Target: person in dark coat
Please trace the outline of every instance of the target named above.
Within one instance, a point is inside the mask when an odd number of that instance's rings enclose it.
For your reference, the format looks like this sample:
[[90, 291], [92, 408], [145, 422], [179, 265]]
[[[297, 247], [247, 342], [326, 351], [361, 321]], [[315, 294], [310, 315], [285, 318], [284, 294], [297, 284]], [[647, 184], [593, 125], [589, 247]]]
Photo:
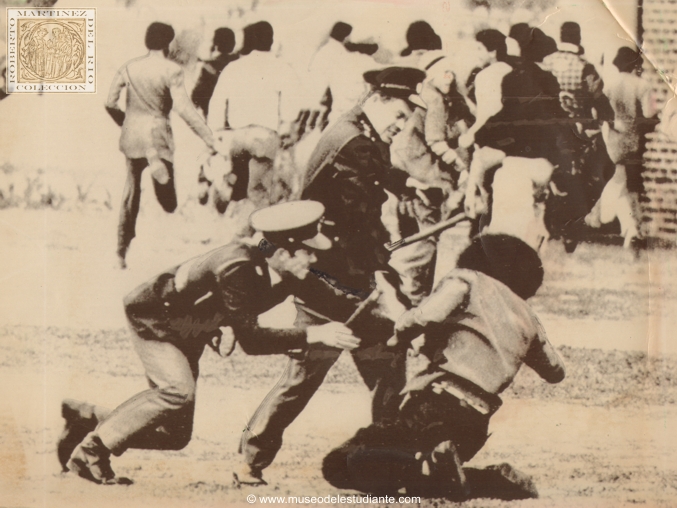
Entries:
[[476, 150], [471, 166], [465, 204], [467, 214], [476, 219], [475, 226], [480, 230], [491, 222], [493, 204], [489, 204], [492, 198], [494, 174], [508, 156], [529, 160], [529, 165], [540, 158], [550, 165], [550, 173], [543, 183], [534, 186], [536, 203], [541, 203], [547, 198], [550, 179], [555, 169], [563, 173], [571, 170], [573, 159], [575, 138], [572, 131], [573, 122], [562, 108], [560, 101], [560, 87], [556, 77], [539, 66], [542, 59], [556, 49], [556, 43], [537, 28], [532, 28], [525, 24], [519, 24], [512, 27], [509, 35], [520, 43], [521, 57], [517, 59], [510, 59], [512, 69], [502, 77], [500, 110], [494, 113], [475, 133], [474, 140], [482, 149]]
[[[392, 322], [365, 311], [355, 318], [356, 309], [371, 296], [377, 270], [389, 273], [388, 252], [383, 245], [390, 238], [381, 220], [382, 204], [388, 199], [384, 188], [390, 189], [398, 195], [403, 187], [406, 175], [390, 167], [389, 142], [403, 128], [412, 111], [416, 88], [425, 76], [425, 72], [412, 68], [393, 67], [365, 73], [365, 79], [373, 89], [366, 99], [325, 131], [310, 159], [302, 198], [316, 200], [326, 205], [325, 226], [334, 243], [334, 251], [322, 254], [312, 272], [317, 276], [315, 290], [297, 295], [297, 325], [316, 324], [324, 319], [345, 322], [350, 319], [352, 332], [362, 340], [361, 347], [352, 353], [360, 374], [373, 394], [372, 410], [373, 420], [379, 421], [395, 413], [401, 399], [398, 395], [405, 382], [404, 355], [385, 351], [385, 344], [392, 329]], [[292, 356], [282, 378], [260, 406], [244, 432], [241, 447], [247, 465], [235, 475], [238, 482], [248, 484], [263, 484], [262, 470], [272, 463], [281, 446], [284, 431], [305, 407], [341, 353], [338, 348], [312, 348], [302, 357]]]
[[[85, 404], [65, 404], [64, 416], [68, 416], [66, 431], [59, 442], [58, 452], [64, 468], [98, 484], [130, 483], [116, 476], [110, 465], [110, 455], [120, 455], [129, 448], [180, 450], [188, 444], [192, 434], [198, 363], [207, 344], [221, 352], [223, 327], [230, 327], [245, 353], [254, 355], [302, 352], [317, 341], [339, 350], [355, 347], [360, 343], [344, 325], [331, 322], [318, 326], [290, 329], [261, 328], [257, 322], [258, 316], [280, 303], [292, 293], [295, 284], [304, 280], [316, 259], [315, 252], [331, 248], [331, 241], [318, 231], [319, 222], [324, 212], [323, 204], [312, 201], [294, 201], [256, 211], [250, 218], [251, 226], [264, 235], [260, 242], [235, 241], [163, 272], [127, 295], [124, 304], [134, 346], [144, 366], [150, 387], [122, 404], [111, 412]], [[76, 433], [89, 432], [78, 445]], [[232, 350], [232, 346], [223, 348], [228, 355]], [[67, 460], [69, 448], [74, 448]]]
[[238, 54], [232, 54], [235, 44], [235, 35], [233, 31], [226, 27], [222, 27], [215, 30], [212, 43], [210, 59], [202, 61], [202, 67], [196, 84], [191, 94], [191, 98], [194, 104], [203, 114], [206, 119], [208, 113], [209, 103], [221, 73], [228, 64], [238, 58]]

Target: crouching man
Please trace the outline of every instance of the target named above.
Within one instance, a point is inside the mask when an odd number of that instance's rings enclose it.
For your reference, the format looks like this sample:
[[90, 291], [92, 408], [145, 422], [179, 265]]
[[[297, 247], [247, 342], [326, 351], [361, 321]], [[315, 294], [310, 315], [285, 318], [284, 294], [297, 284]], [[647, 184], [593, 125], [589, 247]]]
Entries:
[[166, 271], [139, 287], [125, 298], [125, 309], [132, 332], [133, 344], [144, 365], [150, 388], [129, 399], [112, 412], [88, 404], [65, 401], [63, 406], [66, 428], [59, 442], [58, 453], [62, 466], [93, 482], [101, 484], [130, 483], [127, 479], [117, 478], [110, 464], [110, 454], [118, 456], [130, 448], [176, 450], [184, 448], [191, 439], [199, 361], [206, 344], [218, 348], [222, 327], [230, 326], [246, 354], [280, 354], [304, 350], [309, 344], [320, 343], [343, 349], [353, 349], [360, 343], [344, 325], [334, 322], [302, 329], [266, 329], [258, 326], [257, 317], [290, 296], [293, 285], [307, 277], [311, 263], [316, 261], [314, 250], [325, 250], [331, 248], [331, 241], [319, 232], [319, 223], [324, 211], [323, 205], [314, 201], [295, 201], [256, 211], [250, 218], [251, 227], [263, 235], [262, 241], [236, 241]]
[[[431, 361], [428, 366], [409, 380], [403, 391], [406, 395], [397, 420], [360, 429], [355, 436], [324, 458], [323, 471], [325, 478], [335, 486], [378, 493], [393, 492], [405, 488], [408, 494], [462, 498], [482, 496], [500, 489], [513, 490], [512, 497], [536, 497], [537, 493], [530, 478], [507, 464], [492, 466], [486, 470], [464, 470], [461, 466], [475, 455], [487, 441], [490, 418], [502, 404], [499, 394], [509, 386], [523, 363], [532, 368], [547, 382], [558, 383], [565, 377], [563, 362], [549, 342], [536, 316], [525, 300], [534, 295], [542, 282], [543, 270], [537, 252], [516, 237], [499, 234], [477, 236], [461, 255], [456, 268], [449, 272], [419, 306], [403, 313], [396, 323], [396, 334], [388, 343], [395, 347], [406, 347], [412, 344]], [[423, 345], [417, 338], [425, 333]]]

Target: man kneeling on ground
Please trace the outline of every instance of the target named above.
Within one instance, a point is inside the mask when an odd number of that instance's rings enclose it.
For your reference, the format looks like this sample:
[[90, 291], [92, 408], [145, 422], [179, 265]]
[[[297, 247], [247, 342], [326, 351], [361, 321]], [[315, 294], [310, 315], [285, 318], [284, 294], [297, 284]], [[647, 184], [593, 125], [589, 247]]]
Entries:
[[537, 252], [516, 237], [500, 234], [486, 234], [477, 237], [461, 255], [456, 268], [443, 277], [431, 293], [419, 306], [404, 313], [396, 323], [395, 334], [388, 344], [395, 347], [407, 347], [420, 342], [419, 336], [425, 335], [424, 343], [416, 348], [430, 360], [429, 366], [410, 379], [402, 392], [407, 394], [395, 421], [378, 423], [359, 430], [355, 436], [324, 458], [323, 475], [333, 486], [377, 493], [391, 493], [406, 489], [408, 495], [445, 496], [457, 499], [472, 497], [537, 497], [537, 492], [529, 477], [505, 463], [482, 470], [463, 469], [462, 464], [470, 460], [486, 443], [490, 418], [502, 404], [499, 394], [509, 386], [523, 363], [532, 368], [547, 382], [558, 383], [566, 376], [562, 361], [548, 340], [538, 319], [525, 300], [534, 295], [542, 283], [543, 271]]

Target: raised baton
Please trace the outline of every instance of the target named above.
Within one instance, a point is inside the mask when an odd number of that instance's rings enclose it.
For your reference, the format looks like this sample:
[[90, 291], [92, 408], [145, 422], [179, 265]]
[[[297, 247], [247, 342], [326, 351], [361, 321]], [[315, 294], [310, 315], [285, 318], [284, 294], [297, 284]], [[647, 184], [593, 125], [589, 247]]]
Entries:
[[394, 251], [400, 248], [411, 244], [426, 238], [451, 227], [465, 220], [469, 220], [465, 213], [460, 213], [452, 217], [440, 222], [415, 234], [409, 236], [395, 242], [384, 244], [385, 248], [390, 252]]

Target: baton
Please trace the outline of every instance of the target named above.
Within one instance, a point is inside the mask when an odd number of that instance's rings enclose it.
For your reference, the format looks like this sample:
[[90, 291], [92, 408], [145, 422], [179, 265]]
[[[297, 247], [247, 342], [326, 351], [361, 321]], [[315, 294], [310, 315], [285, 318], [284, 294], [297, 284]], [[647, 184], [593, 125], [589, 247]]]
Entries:
[[[343, 324], [348, 327], [369, 307], [375, 302], [377, 301], [381, 293], [380, 289], [374, 289], [367, 299], [363, 300], [350, 316]], [[308, 308], [304, 305], [302, 310], [315, 317], [330, 322], [334, 321], [334, 320], [318, 312]]]
[[470, 219], [463, 213], [459, 213], [453, 217], [440, 222], [415, 234], [409, 236], [395, 242], [384, 244], [385, 247], [390, 253], [402, 247], [419, 241], [446, 229], [450, 228], [458, 223]]

